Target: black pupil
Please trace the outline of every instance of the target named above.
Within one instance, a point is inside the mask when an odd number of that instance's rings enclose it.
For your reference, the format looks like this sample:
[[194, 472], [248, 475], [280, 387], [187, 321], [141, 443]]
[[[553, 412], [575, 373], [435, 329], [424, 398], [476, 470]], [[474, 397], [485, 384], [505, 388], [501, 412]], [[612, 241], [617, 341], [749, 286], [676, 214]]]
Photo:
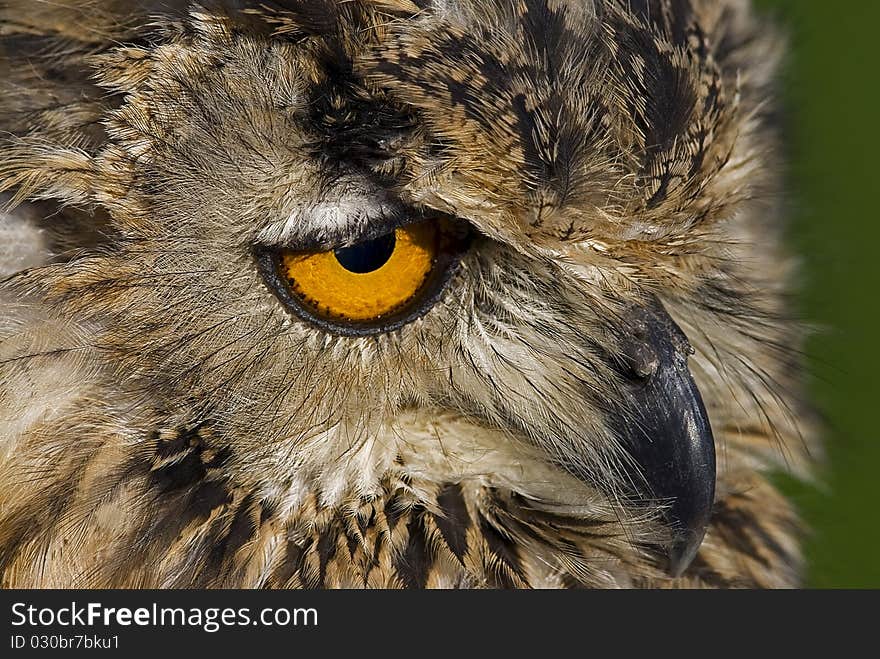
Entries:
[[351, 272], [361, 274], [373, 272], [379, 269], [387, 263], [395, 249], [396, 241], [396, 232], [391, 232], [375, 239], [367, 241], [348, 247], [335, 250], [336, 259], [345, 269]]

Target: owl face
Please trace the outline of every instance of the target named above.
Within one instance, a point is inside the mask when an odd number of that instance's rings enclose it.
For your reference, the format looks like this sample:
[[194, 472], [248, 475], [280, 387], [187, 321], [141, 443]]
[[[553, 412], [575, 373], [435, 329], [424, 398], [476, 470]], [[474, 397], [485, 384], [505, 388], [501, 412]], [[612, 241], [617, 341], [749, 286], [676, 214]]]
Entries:
[[715, 454], [710, 418], [717, 392], [737, 385], [709, 367], [691, 374], [691, 333], [698, 326], [709, 336], [720, 321], [704, 301], [723, 275], [739, 230], [727, 223], [751, 197], [755, 140], [734, 71], [717, 63], [718, 36], [659, 2], [460, 2], [386, 0], [360, 3], [279, 1], [246, 8], [192, 6], [154, 30], [148, 43], [111, 49], [88, 60], [101, 86], [114, 101], [104, 117], [107, 140], [88, 154], [67, 153], [70, 188], [109, 212], [108, 246], [12, 284], [74, 318], [107, 367], [82, 376], [117, 390], [142, 428], [201, 428], [222, 446], [222, 467], [229, 477], [293, 506], [299, 493], [311, 492], [328, 507], [373, 494], [389, 472], [440, 482], [479, 478], [536, 500], [566, 501], [593, 516], [632, 523], [638, 538], [668, 548], [673, 573], [685, 569], [706, 532], [715, 484]]

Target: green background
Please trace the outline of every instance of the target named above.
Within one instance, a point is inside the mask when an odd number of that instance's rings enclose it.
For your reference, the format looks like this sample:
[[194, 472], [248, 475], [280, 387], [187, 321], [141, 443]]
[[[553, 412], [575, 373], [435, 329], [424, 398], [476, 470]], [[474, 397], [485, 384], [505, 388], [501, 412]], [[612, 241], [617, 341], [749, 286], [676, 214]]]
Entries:
[[880, 519], [875, 471], [880, 465], [880, 444], [873, 416], [880, 411], [876, 382], [880, 374], [877, 344], [877, 276], [880, 215], [874, 202], [880, 192], [878, 181], [878, 88], [880, 3], [875, 0], [760, 0], [757, 4], [786, 27], [793, 43], [786, 73], [784, 95], [788, 125], [794, 210], [790, 230], [791, 240], [805, 260], [801, 314], [819, 326], [809, 346], [813, 399], [826, 418], [825, 436], [830, 460], [817, 487], [804, 486], [784, 477], [780, 478], [813, 529], [806, 549], [809, 563], [808, 585], [816, 587], [880, 587]]

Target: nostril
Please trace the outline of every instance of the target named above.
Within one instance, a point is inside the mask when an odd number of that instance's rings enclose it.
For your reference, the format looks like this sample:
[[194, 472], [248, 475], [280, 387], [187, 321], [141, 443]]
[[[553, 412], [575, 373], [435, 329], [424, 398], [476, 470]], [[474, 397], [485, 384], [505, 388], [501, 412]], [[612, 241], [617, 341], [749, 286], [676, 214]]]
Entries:
[[647, 342], [638, 340], [635, 336], [634, 340], [630, 341], [628, 345], [623, 345], [623, 354], [629, 371], [627, 374], [631, 379], [646, 380], [656, 374], [660, 366], [660, 359], [656, 352]]
[[641, 383], [656, 375], [663, 366], [663, 358], [657, 349], [666, 346], [672, 359], [686, 359], [693, 351], [686, 337], [681, 330], [670, 318], [658, 301], [653, 305], [631, 309], [629, 316], [629, 324], [619, 342], [620, 355], [623, 367], [623, 373], [627, 378]]
[[634, 319], [630, 328], [630, 333], [622, 339], [620, 347], [624, 369], [623, 373], [628, 379], [641, 382], [647, 380], [656, 374], [661, 367], [660, 358], [656, 350], [651, 344], [648, 329], [642, 319]]

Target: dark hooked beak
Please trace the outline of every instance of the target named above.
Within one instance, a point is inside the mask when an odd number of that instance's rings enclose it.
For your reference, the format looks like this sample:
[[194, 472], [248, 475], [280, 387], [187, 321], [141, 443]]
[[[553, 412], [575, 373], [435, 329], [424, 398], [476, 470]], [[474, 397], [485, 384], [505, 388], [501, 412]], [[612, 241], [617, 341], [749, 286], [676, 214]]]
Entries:
[[667, 503], [666, 520], [672, 531], [672, 542], [669, 551], [669, 572], [678, 577], [687, 569], [701, 545], [710, 519], [715, 489], [715, 451], [713, 435], [701, 396], [688, 368], [688, 356], [693, 352], [686, 336], [658, 301], [649, 306], [634, 308], [627, 314], [628, 327], [623, 346], [629, 372], [631, 399], [616, 429], [635, 462], [634, 469], [641, 472], [633, 477], [639, 496]]

